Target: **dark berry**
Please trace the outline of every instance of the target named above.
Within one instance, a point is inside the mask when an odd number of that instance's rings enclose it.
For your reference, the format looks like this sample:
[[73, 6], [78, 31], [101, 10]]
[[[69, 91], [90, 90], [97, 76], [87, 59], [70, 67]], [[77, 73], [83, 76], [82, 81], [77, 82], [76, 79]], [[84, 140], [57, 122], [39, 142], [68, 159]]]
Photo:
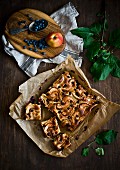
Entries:
[[34, 50], [34, 52], [37, 52], [38, 51], [35, 47]]
[[21, 25], [21, 22], [19, 20], [18, 25]]
[[32, 51], [32, 48], [29, 48], [30, 51]]
[[45, 28], [48, 24], [48, 22], [47, 21], [42, 19], [43, 20], [35, 20], [35, 22], [32, 27], [32, 30], [35, 31], [39, 31]]
[[76, 137], [75, 135], [75, 140], [78, 140], [79, 138], [78, 134]]
[[42, 48], [44, 47], [39, 47], [40, 50], [44, 49]]
[[45, 52], [41, 52], [42, 56], [43, 55], [47, 54]]
[[26, 39], [24, 39], [24, 42], [28, 42], [28, 40]]
[[28, 18], [30, 19], [28, 20], [33, 21], [33, 18], [31, 17]]
[[26, 46], [23, 46], [23, 49], [26, 49]]
[[8, 49], [11, 51], [14, 49], [10, 48]]
[[29, 44], [32, 44], [32, 40], [31, 41], [30, 39]]
[[39, 20], [35, 20], [36, 23], [40, 21]]
[[35, 99], [34, 96], [32, 96], [29, 101], [29, 102], [34, 103], [35, 103]]

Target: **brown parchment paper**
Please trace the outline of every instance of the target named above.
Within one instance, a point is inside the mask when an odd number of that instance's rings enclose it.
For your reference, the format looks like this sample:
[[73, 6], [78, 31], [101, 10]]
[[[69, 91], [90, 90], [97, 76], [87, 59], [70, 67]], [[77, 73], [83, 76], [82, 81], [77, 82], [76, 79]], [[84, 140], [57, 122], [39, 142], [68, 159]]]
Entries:
[[[37, 76], [31, 78], [19, 87], [19, 91], [21, 94], [12, 104], [10, 107], [10, 111], [9, 115], [15, 120], [24, 131], [37, 145], [44, 153], [54, 156], [59, 157], [66, 157], [70, 154], [76, 149], [102, 126], [120, 109], [120, 105], [119, 105], [108, 100], [100, 93], [96, 90], [91, 88], [91, 87], [87, 79], [81, 69], [77, 66], [75, 62], [72, 58], [71, 56], [68, 56], [66, 60], [55, 68], [37, 75]], [[72, 145], [68, 148], [63, 150], [64, 151], [57, 151], [54, 147], [51, 140], [45, 138], [41, 127], [40, 125], [40, 121], [28, 121], [24, 120], [24, 111], [26, 103], [30, 100], [31, 96], [38, 95], [42, 94], [43, 92], [47, 91], [48, 87], [52, 85], [52, 84], [65, 70], [69, 71], [78, 81], [82, 86], [88, 90], [88, 92], [92, 94], [97, 96], [97, 101], [101, 102], [100, 103], [97, 107], [93, 109], [92, 113], [90, 113], [74, 132], [70, 132], [63, 128], [63, 129], [60, 130], [69, 134]], [[42, 108], [42, 120], [45, 120], [52, 116], [52, 112], [51, 114], [43, 105]]]

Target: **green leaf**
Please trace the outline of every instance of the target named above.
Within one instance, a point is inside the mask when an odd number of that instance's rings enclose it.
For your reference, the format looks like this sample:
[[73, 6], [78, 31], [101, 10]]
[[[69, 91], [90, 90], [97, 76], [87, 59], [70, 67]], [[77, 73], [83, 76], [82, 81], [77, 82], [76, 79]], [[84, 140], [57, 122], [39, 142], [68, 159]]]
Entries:
[[119, 78], [120, 78], [120, 62], [119, 60], [116, 64], [116, 65], [113, 69], [111, 73], [112, 75], [113, 76]]
[[111, 54], [107, 61], [107, 63], [111, 64], [111, 65], [115, 66], [115, 63], [118, 61], [116, 60], [120, 60], [118, 59], [113, 55]]
[[105, 80], [108, 76], [109, 75], [113, 68], [114, 67], [109, 64], [102, 62], [101, 63], [101, 59], [99, 59], [92, 65], [91, 70], [91, 72], [94, 78], [94, 81], [103, 80]]
[[84, 43], [84, 48], [87, 48], [93, 43], [94, 39], [93, 37], [89, 36], [87, 38], [83, 39]]
[[89, 147], [86, 147], [82, 149], [81, 154], [83, 156], [88, 156], [89, 152]]
[[101, 59], [102, 62], [106, 63], [108, 59], [111, 54], [110, 52], [104, 49], [100, 49], [99, 52], [99, 54], [98, 54]]
[[73, 31], [86, 32], [90, 32], [90, 29], [87, 27], [81, 27], [77, 28], [70, 31]]
[[117, 136], [117, 132], [113, 130], [109, 130], [102, 132], [97, 135], [95, 140], [97, 144], [102, 145], [107, 145], [111, 143], [115, 140]]
[[71, 32], [73, 35], [77, 35], [79, 37], [83, 38], [84, 42], [84, 48], [87, 48], [94, 40], [95, 39], [91, 36], [95, 35], [91, 32], [90, 28], [85, 27], [81, 27], [76, 29], [71, 30]]
[[120, 48], [120, 29], [118, 29], [114, 30], [110, 35], [108, 43], [109, 41], [109, 45], [111, 45], [117, 48]]
[[77, 35], [79, 37], [83, 38], [87, 38], [89, 36], [93, 36], [94, 35], [90, 30], [89, 28], [85, 27], [81, 27], [79, 28], [78, 28], [71, 30], [71, 32], [73, 35]]
[[102, 28], [101, 24], [99, 23], [93, 23], [90, 27], [91, 32], [93, 32], [95, 34], [99, 34], [101, 32]]
[[104, 154], [104, 150], [101, 146], [99, 149], [99, 147], [95, 149], [96, 154], [100, 156], [103, 156]]
[[107, 44], [108, 43], [102, 42], [102, 46], [105, 47]]
[[113, 55], [111, 55], [108, 61], [112, 66], [113, 64], [113, 69], [111, 73], [112, 75], [113, 76], [119, 78], [120, 78], [120, 60], [116, 57]]
[[90, 61], [94, 61], [94, 56], [95, 58], [96, 54], [97, 56], [100, 48], [100, 43], [96, 41], [95, 41], [91, 43], [88, 48], [86, 55]]

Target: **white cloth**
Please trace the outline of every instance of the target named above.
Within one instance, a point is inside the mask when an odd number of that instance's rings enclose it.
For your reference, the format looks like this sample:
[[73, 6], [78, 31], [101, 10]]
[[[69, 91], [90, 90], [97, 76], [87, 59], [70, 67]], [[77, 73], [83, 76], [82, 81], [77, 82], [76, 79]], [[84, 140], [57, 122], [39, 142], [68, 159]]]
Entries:
[[80, 52], [84, 51], [83, 50], [83, 39], [71, 34], [70, 30], [77, 28], [77, 25], [76, 18], [79, 14], [71, 2], [69, 2], [69, 3], [65, 5], [60, 9], [51, 15], [51, 16], [61, 28], [65, 34], [66, 42], [66, 46], [63, 52], [54, 58], [52, 59], [37, 59], [24, 55], [26, 54], [21, 53], [14, 48], [6, 38], [3, 34], [2, 38], [5, 52], [11, 56], [13, 56], [17, 62], [19, 66], [27, 75], [31, 77], [35, 75], [36, 75], [38, 67], [42, 61], [48, 63], [54, 63], [58, 64], [64, 61], [68, 53], [69, 54], [75, 59], [75, 60], [78, 64], [80, 67], [82, 63], [82, 57], [79, 56]]

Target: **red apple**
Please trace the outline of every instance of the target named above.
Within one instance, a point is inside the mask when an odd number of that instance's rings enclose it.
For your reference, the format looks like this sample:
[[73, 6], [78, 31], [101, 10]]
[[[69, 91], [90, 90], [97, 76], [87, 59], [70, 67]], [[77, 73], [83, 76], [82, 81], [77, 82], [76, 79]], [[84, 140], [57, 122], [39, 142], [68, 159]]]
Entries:
[[62, 45], [63, 41], [63, 37], [61, 33], [57, 32], [51, 32], [51, 34], [50, 32], [46, 38], [46, 41], [49, 46], [52, 47], [58, 47]]

